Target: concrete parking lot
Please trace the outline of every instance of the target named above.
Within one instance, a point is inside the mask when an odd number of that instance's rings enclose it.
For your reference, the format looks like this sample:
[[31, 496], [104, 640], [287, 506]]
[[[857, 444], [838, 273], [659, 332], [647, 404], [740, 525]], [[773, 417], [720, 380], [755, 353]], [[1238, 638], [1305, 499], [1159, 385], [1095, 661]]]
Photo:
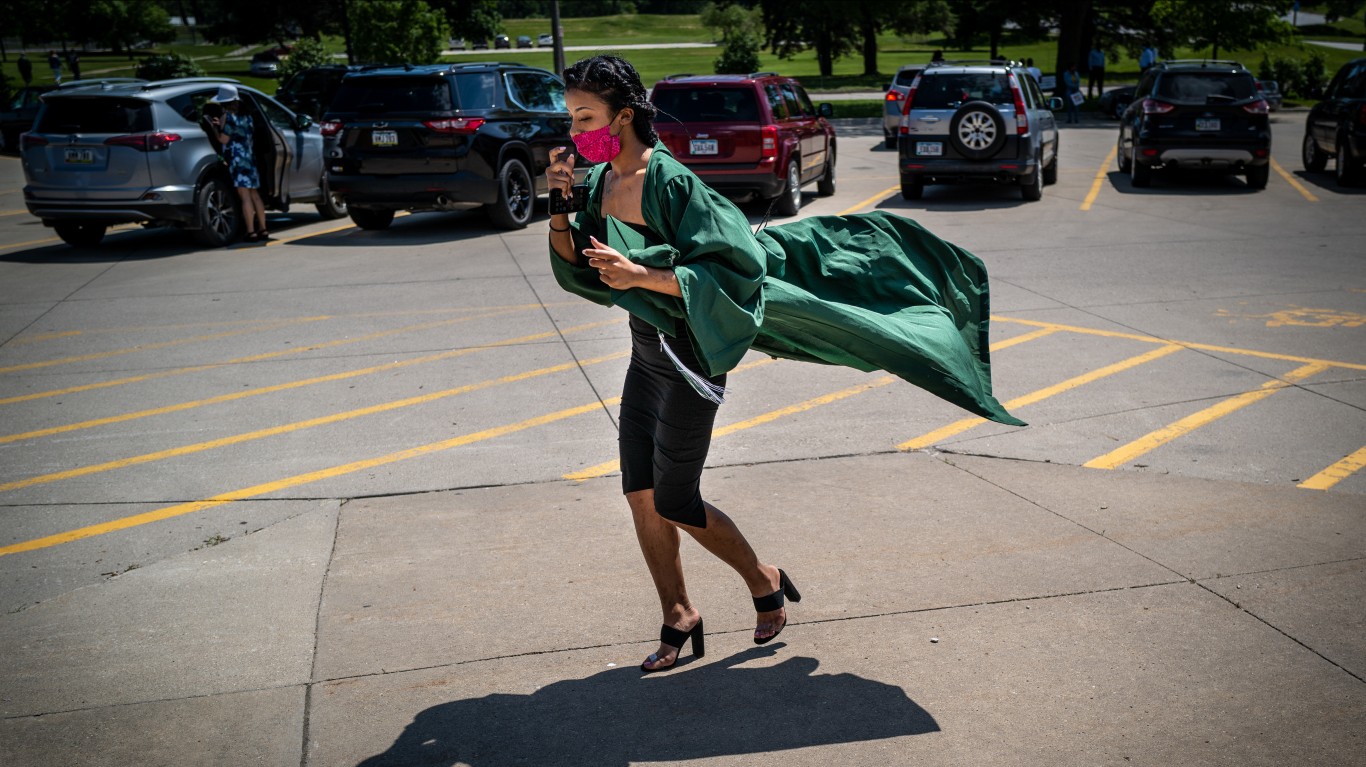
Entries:
[[[23, 210], [18, 159], [0, 156], [0, 650], [0, 753], [12, 764], [1059, 764], [1366, 764], [1366, 645], [1361, 607], [1366, 585], [1366, 344], [1365, 193], [1300, 168], [1303, 113], [1277, 114], [1270, 186], [1254, 193], [1236, 176], [1167, 176], [1138, 191], [1114, 167], [1115, 122], [1096, 119], [1063, 128], [1059, 182], [1030, 204], [1006, 186], [932, 187], [915, 203], [900, 199], [895, 152], [883, 148], [878, 120], [840, 121], [837, 195], [806, 198], [801, 216], [890, 210], [981, 256], [992, 273], [995, 392], [1029, 428], [988, 424], [888, 376], [749, 356], [729, 380], [734, 392], [719, 416], [703, 488], [804, 591], [781, 641], [758, 649], [747, 640], [754, 616], [739, 580], [689, 543], [684, 556], [709, 630], [708, 655], [661, 676], [638, 676], [659, 621], [615, 473], [615, 414], [630, 339], [622, 314], [562, 293], [548, 271], [543, 213], [523, 232], [497, 233], [480, 212], [406, 215], [382, 233], [321, 220], [309, 209], [272, 217], [275, 243], [202, 251], [177, 231], [119, 228], [97, 249], [69, 249]], [[743, 206], [757, 226], [766, 206]]]

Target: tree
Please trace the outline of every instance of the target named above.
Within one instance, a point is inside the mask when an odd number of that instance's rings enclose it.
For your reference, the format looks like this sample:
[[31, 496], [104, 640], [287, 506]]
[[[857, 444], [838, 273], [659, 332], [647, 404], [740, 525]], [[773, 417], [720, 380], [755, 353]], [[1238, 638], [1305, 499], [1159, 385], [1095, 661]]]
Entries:
[[763, 24], [761, 12], [756, 8], [752, 9], [731, 3], [718, 4], [709, 2], [701, 9], [700, 22], [719, 36], [723, 46], [723, 53], [714, 63], [714, 71], [718, 74], [745, 74], [757, 71], [760, 65], [759, 54]]
[[1226, 50], [1254, 48], [1261, 43], [1276, 42], [1287, 39], [1294, 33], [1289, 24], [1281, 19], [1285, 3], [1277, 0], [1155, 0], [1152, 9], [1153, 22], [1176, 31], [1196, 49], [1212, 47], [1211, 58], [1217, 58], [1221, 47]]
[[443, 12], [448, 23], [453, 36], [471, 40], [489, 40], [501, 32], [503, 18], [499, 8], [500, 4], [498, 0], [434, 0], [433, 7]]
[[858, 42], [858, 32], [844, 2], [826, 2], [822, 0], [761, 0], [760, 5], [766, 31], [765, 45], [781, 58], [789, 58], [809, 46], [814, 47], [821, 76], [828, 77], [833, 75], [833, 61], [855, 50]]
[[131, 51], [140, 41], [168, 42], [174, 39], [175, 33], [170, 24], [170, 15], [154, 0], [95, 0], [69, 18], [63, 38], [83, 42], [91, 42], [110, 49]]
[[289, 55], [280, 62], [278, 75], [281, 80], [299, 71], [317, 66], [332, 64], [331, 56], [322, 41], [319, 37], [306, 37], [297, 41]]
[[353, 0], [350, 9], [352, 33], [352, 45], [356, 56], [367, 63], [428, 63], [437, 60], [449, 37], [447, 24], [443, 14], [433, 9], [423, 0]]
[[[1328, 22], [1334, 22], [1340, 19], [1345, 19], [1361, 14], [1364, 22], [1366, 19], [1366, 0], [1328, 0], [1322, 4], [1325, 6], [1325, 17]], [[1363, 50], [1366, 50], [1366, 40], [1363, 40]]]

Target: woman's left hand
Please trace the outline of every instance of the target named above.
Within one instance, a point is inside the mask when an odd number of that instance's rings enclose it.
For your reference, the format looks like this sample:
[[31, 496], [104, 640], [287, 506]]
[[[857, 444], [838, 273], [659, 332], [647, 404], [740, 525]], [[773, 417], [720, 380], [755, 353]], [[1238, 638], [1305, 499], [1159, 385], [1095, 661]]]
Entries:
[[599, 271], [602, 282], [613, 289], [624, 290], [637, 285], [648, 273], [645, 267], [633, 262], [611, 247], [590, 236], [593, 247], [584, 249], [582, 253], [588, 260], [588, 264]]

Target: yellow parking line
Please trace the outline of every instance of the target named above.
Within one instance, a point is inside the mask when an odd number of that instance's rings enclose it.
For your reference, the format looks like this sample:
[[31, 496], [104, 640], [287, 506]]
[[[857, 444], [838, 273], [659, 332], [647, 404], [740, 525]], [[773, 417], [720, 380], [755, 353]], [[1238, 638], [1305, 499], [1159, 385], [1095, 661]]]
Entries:
[[1366, 370], [1366, 364], [1311, 358], [1193, 342], [1173, 341], [1152, 336], [1116, 331], [1112, 331], [1048, 322], [991, 315], [990, 321], [1039, 327], [1051, 327], [1062, 331], [1094, 336], [1126, 339], [1159, 344], [1174, 343], [1193, 350], [1210, 351], [1306, 364], [1323, 364], [1333, 367], [1354, 370]]
[[276, 246], [300, 240], [323, 235], [357, 228], [355, 224], [347, 224], [327, 229], [289, 237], [282, 237], [266, 242], [267, 246]]
[[0, 444], [4, 444], [91, 428], [245, 399], [322, 383], [333, 382], [466, 355], [490, 349], [533, 342], [618, 322], [613, 320], [582, 325], [558, 331], [550, 331], [486, 344], [481, 346], [455, 350], [312, 378], [305, 379], [170, 405], [20, 433], [0, 436]]
[[601, 409], [619, 402], [618, 397], [601, 402], [594, 402], [505, 425], [380, 456], [281, 479], [217, 495], [207, 499], [179, 504], [102, 523], [1, 547], [0, 556], [46, 548], [70, 542], [151, 523], [311, 483], [406, 460], [502, 436]]
[[1327, 490], [1366, 466], [1366, 446], [1321, 471], [1298, 485], [1298, 487], [1306, 489]]
[[1286, 375], [1283, 380], [1275, 380], [1264, 383], [1259, 389], [1235, 396], [1177, 421], [1083, 464], [1086, 468], [1114, 469], [1236, 411], [1267, 398], [1276, 392], [1290, 387], [1293, 383], [1326, 370], [1328, 366], [1320, 364], [1310, 364], [1297, 369]]
[[103, 352], [73, 356], [38, 362], [27, 363], [0, 368], [0, 373], [9, 373], [73, 363], [103, 359], [127, 354], [157, 350], [190, 343], [215, 340], [255, 332], [259, 332], [277, 329], [291, 325], [318, 321], [330, 318], [326, 316], [300, 318], [280, 323], [173, 340], [169, 341], [141, 345]]
[[[1009, 410], [1030, 405], [1108, 376], [1116, 374], [1155, 360], [1181, 350], [1182, 346], [1171, 344], [1064, 381], [1003, 403], [1004, 407]], [[897, 450], [908, 451], [929, 447], [942, 440], [959, 434], [986, 422], [985, 418], [973, 417], [961, 420], [898, 445]]]
[[0, 210], [0, 217], [16, 215], [26, 214], [29, 212], [26, 210]]
[[1081, 206], [1079, 210], [1086, 211], [1090, 210], [1094, 202], [1098, 196], [1107, 177], [1112, 163], [1116, 161], [1118, 147], [1116, 144], [1107, 155], [1099, 170], [1095, 175], [1091, 189]]
[[6, 492], [182, 456], [335, 423], [431, 402], [471, 392], [570, 370], [627, 356], [630, 352], [625, 351], [586, 360], [575, 361], [510, 375], [431, 393], [267, 428], [159, 451], [0, 484], [0, 492]]
[[39, 240], [28, 241], [17, 243], [0, 245], [0, 251], [39, 245], [50, 244], [62, 242], [61, 237], [53, 237]]
[[1270, 161], [1272, 167], [1276, 172], [1279, 175], [1310, 202], [1317, 202], [1320, 200], [1272, 158]]
[[836, 214], [840, 216], [848, 215], [856, 212], [874, 203], [879, 202], [895, 192], [900, 191], [900, 184], [890, 187], [866, 199], [851, 207]]

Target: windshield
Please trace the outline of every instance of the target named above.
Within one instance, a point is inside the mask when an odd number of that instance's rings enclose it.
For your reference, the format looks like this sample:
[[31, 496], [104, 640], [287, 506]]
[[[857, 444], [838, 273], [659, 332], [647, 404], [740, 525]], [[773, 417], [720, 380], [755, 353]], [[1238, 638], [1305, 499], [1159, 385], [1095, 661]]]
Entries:
[[63, 98], [49, 100], [39, 114], [35, 131], [41, 133], [130, 134], [150, 131], [153, 127], [151, 103], [139, 99], [121, 98]]
[[753, 87], [734, 88], [658, 89], [653, 93], [653, 101], [663, 116], [686, 122], [759, 122], [759, 112]]
[[444, 78], [404, 77], [354, 77], [344, 80], [330, 108], [329, 112], [350, 112], [364, 114], [410, 113], [424, 113], [454, 111], [451, 91]]
[[976, 73], [936, 74], [922, 78], [912, 105], [912, 109], [953, 109], [969, 101], [984, 101], [998, 105], [1013, 105], [1014, 99], [1006, 73]]
[[1169, 73], [1159, 80], [1156, 95], [1166, 100], [1199, 103], [1203, 104], [1212, 101], [1237, 101], [1255, 98], [1255, 84], [1251, 76], [1232, 75], [1225, 73]]

